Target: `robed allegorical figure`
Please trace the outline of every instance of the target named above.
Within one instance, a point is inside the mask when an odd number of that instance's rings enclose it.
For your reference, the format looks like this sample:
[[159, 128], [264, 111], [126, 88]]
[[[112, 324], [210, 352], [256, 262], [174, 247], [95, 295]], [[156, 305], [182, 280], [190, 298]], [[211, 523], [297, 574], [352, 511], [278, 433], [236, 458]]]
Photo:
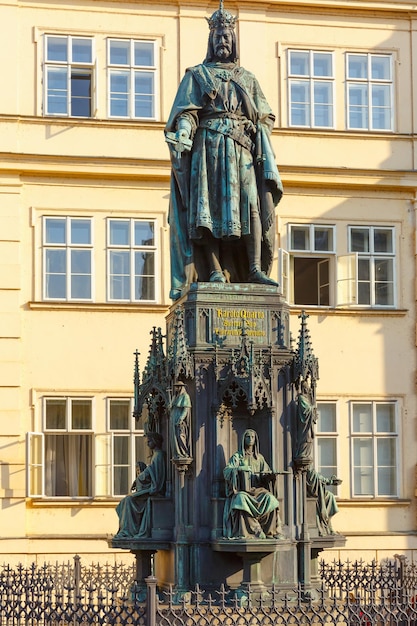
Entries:
[[339, 510], [334, 494], [325, 487], [328, 485], [340, 485], [342, 481], [335, 476], [326, 478], [311, 466], [307, 470], [306, 476], [307, 492], [308, 497], [314, 497], [317, 499], [316, 506], [316, 519], [319, 535], [323, 536], [336, 534], [333, 529], [331, 519]]
[[191, 399], [183, 382], [177, 382], [174, 387], [176, 392], [170, 407], [171, 437], [171, 450], [172, 458], [176, 459], [187, 458], [191, 458]]
[[223, 9], [223, 1], [208, 21], [210, 30], [206, 59], [201, 64], [188, 68], [180, 84], [166, 127], [166, 139], [170, 148], [172, 169], [169, 217], [171, 244], [171, 299], [177, 299], [189, 283], [195, 280], [217, 282], [244, 282], [277, 285], [269, 276], [273, 259], [275, 234], [275, 207], [282, 196], [282, 187], [270, 139], [274, 116], [254, 75], [239, 66], [234, 26], [236, 18]]
[[149, 537], [151, 532], [151, 505], [150, 496], [165, 495], [166, 469], [165, 452], [161, 449], [163, 438], [158, 432], [148, 432], [147, 437], [147, 442], [152, 454], [150, 462], [137, 476], [132, 487], [132, 493], [124, 497], [116, 508], [119, 519], [119, 529], [113, 539], [139, 539]]
[[299, 390], [297, 400], [296, 442], [293, 457], [297, 466], [309, 466], [313, 459], [314, 426], [317, 420], [317, 410], [310, 376], [308, 373], [305, 378], [300, 378], [299, 383]]
[[224, 470], [224, 476], [226, 484], [226, 499], [223, 524], [223, 533], [225, 538], [236, 539], [262, 539], [269, 538], [282, 539], [279, 511], [279, 503], [274, 492], [275, 476], [259, 450], [259, 441], [257, 433], [251, 429], [247, 429], [243, 434], [239, 450], [233, 454]]

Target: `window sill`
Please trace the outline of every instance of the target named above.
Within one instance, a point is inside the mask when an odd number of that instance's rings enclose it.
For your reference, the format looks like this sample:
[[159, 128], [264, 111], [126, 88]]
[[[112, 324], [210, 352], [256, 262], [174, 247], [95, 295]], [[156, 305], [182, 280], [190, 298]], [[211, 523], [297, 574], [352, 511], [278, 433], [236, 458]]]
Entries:
[[112, 497], [83, 498], [37, 497], [26, 497], [26, 503], [29, 508], [104, 508], [115, 508], [120, 501], [122, 497]]
[[85, 302], [51, 301], [31, 301], [27, 304], [31, 310], [74, 310], [78, 311], [131, 312], [135, 313], [139, 311], [154, 313], [165, 313], [169, 310], [169, 305], [154, 303], [107, 303]]
[[299, 314], [304, 311], [310, 314], [337, 316], [345, 316], [378, 317], [382, 316], [395, 317], [404, 317], [409, 313], [409, 309], [389, 308], [374, 308], [352, 307], [335, 307], [304, 305], [292, 305], [290, 307], [290, 312]]
[[369, 508], [380, 507], [405, 507], [411, 505], [411, 499], [391, 498], [365, 498], [361, 499], [357, 498], [347, 499], [343, 499], [337, 498], [337, 503], [344, 508], [356, 508], [365, 507]]

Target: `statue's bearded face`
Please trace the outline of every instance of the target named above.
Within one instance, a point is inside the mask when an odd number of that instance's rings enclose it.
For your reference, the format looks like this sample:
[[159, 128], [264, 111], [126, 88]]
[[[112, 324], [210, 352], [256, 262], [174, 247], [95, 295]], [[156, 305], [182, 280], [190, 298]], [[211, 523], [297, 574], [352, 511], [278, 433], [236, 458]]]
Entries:
[[227, 61], [231, 57], [233, 45], [233, 37], [232, 32], [230, 28], [219, 27], [215, 31], [213, 35], [213, 41], [214, 55], [218, 60], [223, 62]]

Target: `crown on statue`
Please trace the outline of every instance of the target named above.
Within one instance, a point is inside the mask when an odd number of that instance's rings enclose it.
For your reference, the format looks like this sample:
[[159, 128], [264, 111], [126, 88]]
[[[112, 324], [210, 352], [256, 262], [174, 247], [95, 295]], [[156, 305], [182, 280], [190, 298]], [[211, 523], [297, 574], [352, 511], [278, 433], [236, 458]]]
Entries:
[[219, 5], [219, 9], [214, 12], [210, 18], [206, 18], [208, 22], [210, 30], [222, 27], [234, 28], [237, 17], [234, 16], [223, 8], [223, 0], [220, 0]]

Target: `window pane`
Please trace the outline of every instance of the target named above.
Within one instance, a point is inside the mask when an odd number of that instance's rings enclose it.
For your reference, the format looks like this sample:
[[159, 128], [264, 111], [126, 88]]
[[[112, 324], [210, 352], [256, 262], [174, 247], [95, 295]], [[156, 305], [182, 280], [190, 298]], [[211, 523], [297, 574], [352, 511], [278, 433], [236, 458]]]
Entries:
[[91, 299], [91, 250], [71, 250], [71, 298], [84, 299]]
[[374, 253], [393, 253], [393, 231], [390, 229], [386, 229], [374, 228]]
[[46, 250], [45, 255], [45, 294], [47, 298], [66, 298], [66, 250]]
[[143, 435], [139, 435], [135, 437], [135, 466], [138, 461], [142, 461], [148, 463], [150, 459], [149, 455], [150, 453], [147, 443], [146, 437], [142, 436]]
[[91, 244], [91, 221], [86, 219], [71, 219], [71, 244]]
[[71, 275], [71, 299], [91, 299], [91, 277], [89, 276]]
[[130, 300], [130, 252], [118, 252], [110, 251], [110, 299], [125, 300]]
[[358, 261], [358, 279], [361, 281], [370, 281], [370, 263], [369, 259], [359, 258]]
[[52, 114], [68, 115], [68, 72], [67, 68], [47, 68], [47, 113]]
[[71, 273], [82, 274], [91, 274], [91, 250], [71, 250]]
[[155, 281], [153, 277], [149, 277], [135, 276], [135, 300], [155, 300]]
[[89, 73], [83, 74], [76, 73], [71, 76], [71, 116], [90, 117], [91, 115], [91, 76]]
[[365, 79], [368, 77], [367, 60], [367, 55], [348, 55], [348, 78], [352, 79], [359, 78]]
[[130, 65], [130, 41], [110, 41], [110, 64], [125, 65]]
[[332, 403], [318, 403], [317, 406], [318, 410], [317, 429], [318, 432], [336, 432], [336, 405]]
[[353, 443], [354, 449], [354, 491], [355, 495], [374, 495], [373, 463], [372, 452], [372, 439], [355, 439]]
[[76, 430], [77, 429], [92, 429], [92, 404], [91, 400], [79, 399], [81, 400], [72, 400], [72, 428]]
[[370, 283], [368, 282], [366, 283], [362, 282], [358, 284], [358, 304], [361, 305], [370, 305], [371, 303], [371, 296]]
[[310, 230], [308, 226], [304, 227], [300, 226], [291, 226], [291, 249], [296, 250], [310, 250], [309, 235]]
[[131, 482], [130, 479], [130, 468], [125, 466], [114, 466], [114, 481], [113, 492], [115, 496], [121, 495], [125, 495], [130, 493]]
[[376, 282], [382, 281], [385, 282], [393, 282], [393, 259], [375, 259], [375, 278]]
[[327, 468], [326, 476], [329, 473], [329, 477], [335, 473], [336, 467], [336, 438], [326, 438], [320, 437], [318, 440], [318, 463], [320, 471], [321, 471]]
[[65, 249], [47, 249], [45, 252], [45, 266], [46, 274], [62, 274], [64, 277], [66, 274], [66, 258], [67, 254]]
[[153, 117], [154, 115], [153, 102], [154, 104], [153, 94], [154, 90], [153, 85], [154, 75], [144, 75], [135, 73], [135, 117]]
[[373, 80], [391, 80], [391, 58], [388, 56], [377, 56], [371, 55], [371, 76]]
[[131, 417], [130, 410], [130, 402], [127, 400], [110, 400], [110, 430], [128, 430]]
[[66, 299], [66, 276], [46, 275], [45, 280], [45, 297], [47, 298]]
[[329, 127], [333, 125], [332, 87], [333, 89], [332, 83], [326, 83], [314, 82], [314, 123], [316, 126]]
[[151, 246], [155, 244], [154, 237], [154, 223], [145, 221], [135, 221], [134, 226], [134, 245], [139, 246], [143, 246], [147, 245]]
[[92, 63], [92, 41], [87, 39], [82, 39], [74, 38], [72, 41], [72, 61], [79, 63]]
[[45, 403], [45, 429], [66, 429], [66, 399], [48, 399]]
[[373, 432], [372, 421], [372, 405], [368, 404], [353, 404], [353, 431], [358, 433], [363, 432]]
[[391, 130], [391, 85], [372, 85], [372, 125], [373, 129], [386, 130]]
[[291, 124], [302, 126], [310, 126], [310, 87], [308, 82], [292, 81], [290, 87], [291, 115]]
[[153, 43], [149, 42], [134, 42], [134, 66], [154, 66], [154, 47]]
[[349, 85], [349, 124], [351, 128], [368, 128], [369, 124], [368, 119], [368, 89], [367, 85]]
[[380, 259], [375, 261], [375, 304], [383, 306], [392, 305], [394, 301], [393, 265], [393, 259]]
[[396, 441], [392, 438], [382, 438], [377, 440], [377, 454], [378, 476], [378, 495], [383, 496], [391, 496], [396, 495]]
[[377, 432], [396, 432], [395, 405], [391, 403], [385, 404], [376, 404], [376, 412]]
[[332, 77], [332, 55], [329, 53], [313, 53], [313, 75], [316, 77]]
[[48, 244], [66, 244], [66, 219], [61, 219], [47, 218], [45, 221], [45, 242]]
[[47, 36], [47, 60], [49, 61], [68, 62], [67, 45], [67, 37], [55, 37]]
[[309, 53], [305, 51], [290, 51], [290, 74], [309, 76], [309, 70]]
[[130, 224], [128, 221], [116, 220], [110, 220], [110, 245], [129, 245], [130, 241]]
[[135, 96], [135, 117], [149, 118], [154, 117], [154, 110], [153, 103], [154, 105], [153, 97], [149, 96]]
[[369, 252], [369, 229], [352, 228], [350, 232], [350, 250], [353, 252]]
[[124, 465], [129, 464], [129, 436], [114, 436], [114, 465]]
[[128, 98], [129, 90], [129, 74], [116, 74], [112, 73], [110, 77], [110, 115], [124, 117], [128, 116], [129, 112], [129, 102]]
[[322, 251], [333, 251], [333, 229], [322, 227], [314, 227], [314, 250], [319, 252]]
[[91, 496], [92, 470], [92, 435], [67, 435], [46, 435], [45, 440], [45, 493], [49, 496], [56, 496], [83, 497]]

